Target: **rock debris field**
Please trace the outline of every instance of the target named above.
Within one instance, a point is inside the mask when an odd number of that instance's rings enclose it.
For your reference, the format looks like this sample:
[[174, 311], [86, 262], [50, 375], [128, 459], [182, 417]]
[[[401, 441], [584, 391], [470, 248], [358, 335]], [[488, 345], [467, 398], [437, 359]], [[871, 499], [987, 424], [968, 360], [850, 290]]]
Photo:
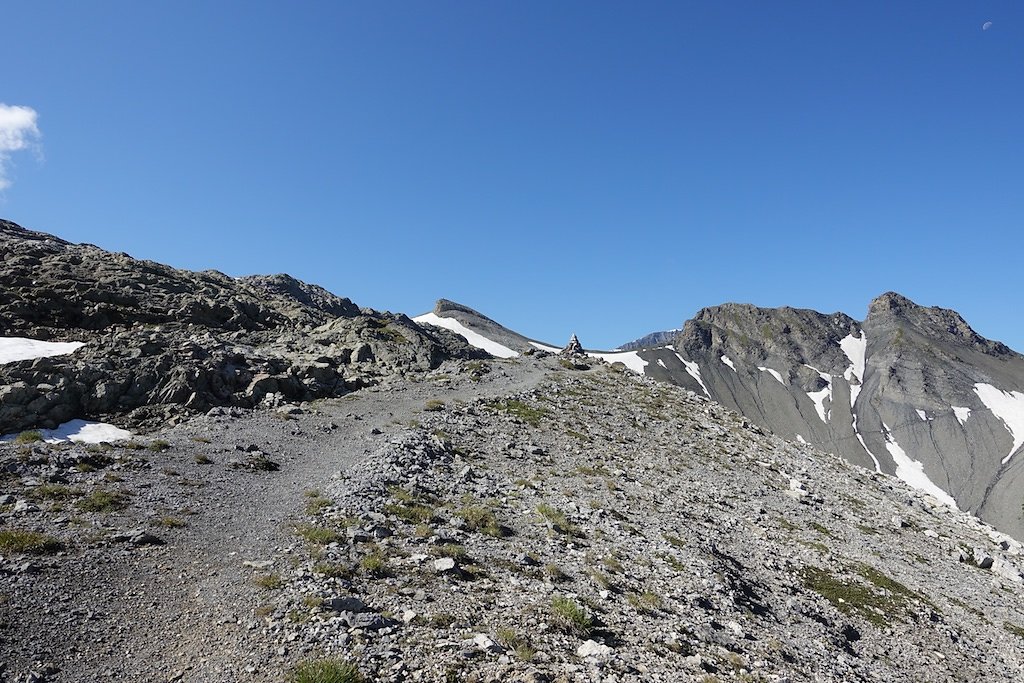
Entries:
[[295, 403], [264, 401], [270, 408], [221, 407], [112, 445], [47, 444], [26, 432], [0, 448], [0, 681], [602, 681], [1019, 681], [1024, 670], [1024, 613], [1021, 544], [891, 477], [864, 470], [810, 446], [783, 441], [708, 399], [598, 361], [570, 362], [541, 352], [509, 360], [453, 359], [423, 372], [394, 375], [342, 398]]

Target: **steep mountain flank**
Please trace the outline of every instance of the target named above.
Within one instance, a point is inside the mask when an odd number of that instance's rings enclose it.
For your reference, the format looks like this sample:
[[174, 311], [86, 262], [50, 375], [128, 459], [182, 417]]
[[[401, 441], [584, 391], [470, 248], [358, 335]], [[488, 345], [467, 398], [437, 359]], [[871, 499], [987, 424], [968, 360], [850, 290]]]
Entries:
[[264, 401], [299, 400], [339, 395], [390, 374], [431, 369], [452, 357], [483, 357], [458, 336], [433, 327], [423, 328], [404, 316], [359, 309], [353, 302], [284, 275], [232, 278], [214, 271], [192, 272], [108, 252], [91, 245], [78, 245], [0, 221], [0, 337], [85, 342], [71, 354], [0, 364], [0, 434], [33, 427], [53, 427], [70, 419], [126, 415], [132, 422], [149, 424], [181, 417], [180, 406], [199, 412], [214, 406], [251, 407]]
[[841, 313], [828, 315], [790, 308], [764, 309], [734, 303], [701, 310], [675, 339], [673, 348], [644, 351], [640, 356], [659, 356], [661, 364], [649, 364], [646, 373], [706, 394], [784, 437], [806, 441], [842, 455], [854, 463], [896, 475], [943, 500], [972, 511], [1018, 537], [1024, 536], [1020, 496], [1012, 492], [1022, 481], [1020, 458], [1014, 459], [1024, 440], [1024, 358], [1000, 343], [983, 339], [953, 310], [922, 307], [897, 294], [888, 292], [873, 301], [862, 324]]

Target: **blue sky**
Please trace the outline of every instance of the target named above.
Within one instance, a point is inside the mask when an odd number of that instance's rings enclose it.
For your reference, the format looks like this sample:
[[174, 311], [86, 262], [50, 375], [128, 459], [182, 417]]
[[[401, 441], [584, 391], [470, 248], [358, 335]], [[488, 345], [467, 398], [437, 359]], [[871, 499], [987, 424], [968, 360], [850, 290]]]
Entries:
[[33, 109], [38, 133], [0, 150], [4, 179], [0, 215], [34, 229], [190, 269], [214, 268], [232, 274], [287, 272], [375, 308], [419, 314], [441, 296], [465, 303], [528, 335], [561, 344], [572, 331], [589, 347], [609, 347], [656, 329], [678, 326], [702, 307], [727, 301], [806, 307], [863, 317], [871, 297], [894, 289], [924, 304], [957, 308], [980, 333], [1024, 351], [1024, 321], [1019, 314], [1024, 238], [1024, 4], [1015, 1], [795, 2], [517, 2], [9, 2], [4, 5], [0, 103]]

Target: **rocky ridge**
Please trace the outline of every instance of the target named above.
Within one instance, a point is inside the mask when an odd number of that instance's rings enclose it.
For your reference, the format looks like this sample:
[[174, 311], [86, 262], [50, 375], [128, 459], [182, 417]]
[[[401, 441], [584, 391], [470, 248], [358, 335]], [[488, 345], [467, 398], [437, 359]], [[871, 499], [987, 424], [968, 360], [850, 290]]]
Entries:
[[153, 425], [218, 406], [252, 407], [259, 404], [342, 395], [391, 374], [429, 370], [450, 357], [484, 357], [458, 336], [437, 328], [423, 328], [404, 316], [358, 308], [350, 301], [284, 275], [233, 278], [213, 271], [195, 273], [108, 252], [90, 245], [78, 245], [0, 221], [0, 334], [46, 340], [83, 341], [87, 344], [73, 354], [0, 365], [0, 434], [36, 427], [51, 428], [73, 418], [107, 419], [114, 415], [133, 424]]

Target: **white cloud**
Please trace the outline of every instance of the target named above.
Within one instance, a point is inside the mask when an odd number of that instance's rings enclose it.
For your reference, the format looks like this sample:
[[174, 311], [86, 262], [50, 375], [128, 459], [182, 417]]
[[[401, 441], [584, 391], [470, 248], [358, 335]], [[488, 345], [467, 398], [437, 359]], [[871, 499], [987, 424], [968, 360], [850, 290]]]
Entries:
[[11, 185], [7, 175], [7, 168], [10, 162], [11, 155], [16, 152], [32, 149], [36, 149], [41, 135], [37, 123], [38, 114], [33, 108], [22, 106], [10, 106], [0, 102], [0, 192]]

